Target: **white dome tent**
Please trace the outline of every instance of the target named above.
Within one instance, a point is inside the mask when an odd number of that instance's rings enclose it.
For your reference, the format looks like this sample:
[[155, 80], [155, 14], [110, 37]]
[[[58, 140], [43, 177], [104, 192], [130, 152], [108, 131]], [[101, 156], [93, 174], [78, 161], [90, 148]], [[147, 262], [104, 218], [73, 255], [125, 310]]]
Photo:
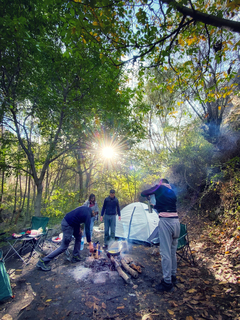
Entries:
[[121, 221], [118, 220], [118, 216], [116, 216], [116, 227], [115, 236], [119, 238], [123, 238], [130, 241], [145, 242], [150, 243], [148, 239], [158, 225], [159, 219], [157, 212], [154, 210], [152, 210], [152, 213], [149, 212], [148, 205], [140, 202], [136, 202], [128, 205], [121, 210]]

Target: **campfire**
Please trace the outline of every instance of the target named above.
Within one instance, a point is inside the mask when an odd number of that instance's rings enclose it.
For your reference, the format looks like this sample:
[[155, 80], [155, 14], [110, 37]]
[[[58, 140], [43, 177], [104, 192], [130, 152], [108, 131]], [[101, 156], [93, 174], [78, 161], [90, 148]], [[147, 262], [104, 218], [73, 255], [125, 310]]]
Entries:
[[118, 241], [120, 242], [115, 241], [110, 245], [108, 250], [104, 251], [101, 248], [99, 244], [95, 244], [95, 248], [94, 252], [90, 257], [86, 259], [85, 266], [91, 269], [96, 272], [106, 271], [110, 270], [111, 272], [116, 270], [126, 283], [132, 284], [132, 278], [136, 279], [142, 271], [143, 266], [138, 262], [133, 260], [131, 256], [128, 255], [128, 245], [127, 241]]

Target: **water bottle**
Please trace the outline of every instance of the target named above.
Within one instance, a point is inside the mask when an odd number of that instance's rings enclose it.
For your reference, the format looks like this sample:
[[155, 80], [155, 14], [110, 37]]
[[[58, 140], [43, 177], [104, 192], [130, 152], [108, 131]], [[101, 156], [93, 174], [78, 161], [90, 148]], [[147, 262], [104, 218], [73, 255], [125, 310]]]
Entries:
[[84, 237], [82, 237], [81, 240], [81, 245], [80, 250], [83, 250], [84, 248]]

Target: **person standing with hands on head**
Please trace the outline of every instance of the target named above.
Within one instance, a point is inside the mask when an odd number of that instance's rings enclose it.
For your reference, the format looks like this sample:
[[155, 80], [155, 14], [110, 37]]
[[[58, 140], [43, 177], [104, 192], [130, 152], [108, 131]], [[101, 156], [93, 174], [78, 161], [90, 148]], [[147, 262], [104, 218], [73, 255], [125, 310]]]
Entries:
[[51, 269], [47, 264], [57, 256], [66, 251], [71, 241], [73, 235], [75, 238], [75, 242], [73, 252], [72, 262], [78, 262], [82, 260], [80, 256], [80, 249], [82, 233], [81, 234], [80, 224], [83, 223], [85, 224], [85, 228], [87, 240], [89, 244], [89, 249], [92, 253], [94, 250], [91, 240], [90, 229], [91, 217], [94, 217], [96, 214], [93, 209], [85, 206], [80, 206], [66, 214], [61, 223], [61, 226], [63, 234], [63, 238], [60, 247], [45, 257], [44, 258], [40, 258], [36, 266], [44, 271], [50, 271]]
[[176, 207], [177, 198], [169, 183], [167, 179], [161, 179], [159, 184], [149, 189], [142, 191], [141, 196], [146, 197], [155, 194], [156, 203], [153, 208], [157, 210], [159, 217], [159, 225], [158, 223], [160, 246], [160, 250], [163, 278], [160, 284], [155, 287], [158, 291], [173, 291], [173, 285], [177, 283], [176, 275], [177, 267], [177, 261], [176, 252], [178, 243], [178, 239], [180, 234], [180, 224]]
[[[115, 196], [115, 191], [116, 190], [112, 189], [110, 191], [110, 195], [106, 198], [105, 198], [101, 213], [100, 221], [102, 222], [103, 218], [103, 214], [104, 216], [104, 248], [107, 248], [111, 236], [111, 239], [115, 240], [116, 217], [117, 213], [119, 217], [118, 218], [120, 222], [121, 218], [119, 203], [118, 199]], [[109, 229], [111, 229], [110, 236], [109, 235]]]

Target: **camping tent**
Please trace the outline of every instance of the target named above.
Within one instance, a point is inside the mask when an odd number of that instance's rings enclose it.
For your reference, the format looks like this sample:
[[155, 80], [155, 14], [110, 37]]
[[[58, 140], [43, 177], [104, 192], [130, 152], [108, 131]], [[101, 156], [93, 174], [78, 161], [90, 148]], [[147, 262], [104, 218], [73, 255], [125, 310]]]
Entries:
[[148, 205], [140, 202], [136, 202], [128, 205], [121, 210], [121, 221], [118, 220], [118, 216], [116, 216], [116, 229], [115, 236], [120, 238], [124, 238], [133, 241], [138, 241], [149, 242], [147, 239], [152, 233], [158, 225], [159, 220], [157, 212], [153, 210], [151, 214], [148, 209]]

